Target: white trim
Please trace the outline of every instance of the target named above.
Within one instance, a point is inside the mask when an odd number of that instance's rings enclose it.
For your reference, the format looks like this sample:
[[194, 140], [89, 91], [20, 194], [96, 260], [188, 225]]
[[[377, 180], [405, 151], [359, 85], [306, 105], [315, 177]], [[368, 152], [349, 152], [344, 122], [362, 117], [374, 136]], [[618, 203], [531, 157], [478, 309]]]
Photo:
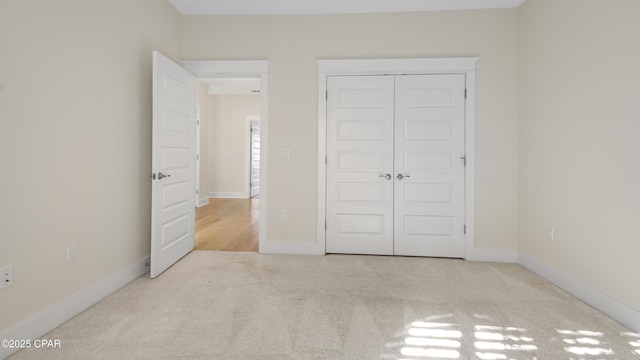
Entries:
[[[251, 179], [251, 153], [252, 149], [251, 138], [251, 122], [260, 122], [260, 115], [247, 115], [245, 118], [245, 150], [247, 151], [245, 155], [245, 195], [246, 199], [251, 198], [251, 185], [250, 187]], [[259, 163], [262, 164], [262, 162]]]
[[242, 192], [209, 192], [209, 198], [214, 198], [233, 199], [247, 199], [246, 193]]
[[[476, 249], [475, 242], [475, 127], [476, 105], [476, 75], [475, 71], [466, 71], [466, 82], [467, 96], [465, 106], [465, 153], [466, 158], [465, 177], [465, 213], [466, 235], [466, 254], [465, 259], [470, 260], [470, 257], [476, 256], [476, 252], [481, 249]], [[513, 261], [505, 261], [508, 262], [516, 262], [514, 257]], [[494, 262], [500, 260], [490, 260]]]
[[264, 250], [260, 249], [260, 253], [265, 254], [276, 254], [299, 255], [325, 255], [324, 247], [324, 243], [320, 244], [318, 242], [300, 241], [283, 241], [271, 240], [268, 247]]
[[490, 262], [513, 263], [518, 263], [518, 253], [516, 249], [501, 248], [475, 247], [468, 250], [465, 260], [469, 261]]
[[202, 60], [186, 60], [182, 62], [182, 66], [191, 72], [197, 77], [202, 78], [244, 78], [261, 77], [261, 74], [268, 73], [269, 60], [214, 60], [210, 61]]
[[583, 281], [570, 274], [545, 263], [523, 252], [518, 252], [518, 263], [522, 266], [544, 278], [570, 294], [621, 323], [636, 332], [640, 332], [640, 311], [634, 309], [627, 305], [592, 287]]
[[[47, 333], [85, 310], [119, 289], [148, 272], [149, 257], [145, 257], [88, 286], [24, 320], [0, 333], [0, 339], [15, 339], [34, 340], [41, 337]], [[19, 349], [0, 348], [0, 359], [5, 359]]]
[[197, 208], [205, 206], [209, 204], [209, 197], [204, 197], [206, 198], [200, 198], [197, 203]]
[[326, 254], [326, 182], [327, 136], [326, 132], [327, 126], [327, 100], [326, 96], [327, 88], [327, 73], [320, 73], [321, 66], [319, 66], [318, 81], [318, 153], [317, 168], [318, 177], [317, 182], [318, 186], [317, 191], [317, 225], [316, 246], [321, 247], [322, 253]]
[[200, 190], [201, 163], [201, 148], [200, 150], [201, 143], [200, 138], [201, 134], [200, 133], [201, 129], [200, 126], [201, 106], [198, 104], [196, 104], [195, 114], [196, 122], [196, 144], [195, 148], [196, 156], [196, 168], [195, 185], [196, 189], [195, 194], [195, 199], [196, 207], [198, 207]]
[[188, 60], [182, 62], [183, 67], [190, 71], [198, 78], [260, 78], [260, 110], [261, 132], [260, 138], [261, 144], [261, 184], [260, 217], [265, 220], [259, 222], [259, 252], [268, 251], [270, 244], [267, 238], [268, 200], [268, 98], [268, 80], [269, 60], [214, 60], [210, 61]]
[[270, 248], [270, 242], [267, 237], [268, 231], [268, 209], [267, 204], [268, 199], [267, 195], [268, 185], [268, 150], [269, 146], [268, 139], [268, 87], [268, 74], [264, 73], [260, 76], [261, 80], [260, 114], [261, 118], [261, 134], [260, 138], [261, 146], [261, 162], [260, 177], [261, 185], [260, 206], [259, 210], [262, 221], [259, 221], [259, 252], [268, 251]]
[[337, 60], [317, 60], [318, 68], [318, 156], [317, 237], [314, 246], [324, 248], [326, 235], [325, 227], [326, 215], [326, 166], [325, 161], [326, 155], [326, 105], [327, 76], [336, 75], [391, 75], [414, 74], [465, 74], [467, 94], [465, 106], [465, 148], [467, 165], [465, 169], [465, 206], [466, 240], [465, 259], [475, 258], [508, 259], [513, 259], [513, 254], [491, 254], [486, 251], [475, 252], [475, 155], [475, 133], [476, 69], [477, 57], [463, 57], [459, 58], [426, 58], [404, 59], [359, 59]]
[[476, 72], [477, 57], [462, 57], [460, 58], [426, 58], [404, 59], [360, 59], [338, 60], [317, 60], [318, 66], [318, 73], [329, 75], [388, 75], [421, 74], [461, 73]]

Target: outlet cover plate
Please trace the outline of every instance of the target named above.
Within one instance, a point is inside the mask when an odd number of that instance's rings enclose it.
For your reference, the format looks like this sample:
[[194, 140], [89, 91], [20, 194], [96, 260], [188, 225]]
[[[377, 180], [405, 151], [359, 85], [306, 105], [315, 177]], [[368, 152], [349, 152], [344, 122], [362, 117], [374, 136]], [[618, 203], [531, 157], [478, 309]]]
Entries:
[[9, 265], [4, 267], [0, 268], [0, 289], [3, 289], [9, 287], [13, 285], [13, 265]]
[[76, 244], [74, 243], [67, 246], [67, 262], [71, 262], [76, 260]]

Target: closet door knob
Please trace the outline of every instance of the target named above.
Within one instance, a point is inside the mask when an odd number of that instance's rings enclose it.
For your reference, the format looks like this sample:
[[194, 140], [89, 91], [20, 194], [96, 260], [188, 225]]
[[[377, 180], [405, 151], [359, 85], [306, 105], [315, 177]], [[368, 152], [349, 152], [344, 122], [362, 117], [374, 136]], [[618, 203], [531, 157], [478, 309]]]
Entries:
[[398, 180], [402, 180], [404, 178], [409, 178], [410, 176], [411, 175], [402, 174], [398, 173], [396, 176]]

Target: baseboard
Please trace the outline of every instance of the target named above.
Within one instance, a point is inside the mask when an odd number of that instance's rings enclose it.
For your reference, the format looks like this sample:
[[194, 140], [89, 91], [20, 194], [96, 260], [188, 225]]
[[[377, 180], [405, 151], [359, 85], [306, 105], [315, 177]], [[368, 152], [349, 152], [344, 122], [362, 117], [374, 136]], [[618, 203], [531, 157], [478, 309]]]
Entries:
[[[17, 324], [0, 333], [0, 339], [9, 339], [32, 340], [38, 339], [50, 331], [67, 321], [114, 292], [149, 271], [149, 268], [145, 265], [149, 263], [149, 257], [146, 257], [120, 270], [105, 278], [94, 283], [71, 295], [57, 303]], [[12, 349], [0, 348], [0, 359], [5, 359], [19, 349]]]
[[199, 198], [198, 201], [197, 207], [200, 207], [205, 206], [209, 204], [209, 198], [207, 197], [205, 198]]
[[475, 247], [465, 258], [465, 260], [470, 261], [492, 262], [513, 263], [518, 263], [518, 253], [516, 249], [501, 248]]
[[209, 192], [209, 197], [212, 198], [220, 198], [239, 199], [247, 199], [248, 197], [246, 193], [242, 192]]
[[518, 263], [522, 266], [544, 278], [565, 291], [598, 310], [621, 323], [636, 332], [640, 332], [640, 311], [634, 309], [625, 304], [594, 288], [578, 278], [572, 275], [547, 264], [523, 252], [519, 252], [518, 257]]
[[302, 242], [286, 241], [275, 241], [271, 240], [269, 241], [261, 242], [259, 245], [259, 253], [264, 254], [277, 254], [300, 255], [325, 255], [324, 243], [306, 241]]

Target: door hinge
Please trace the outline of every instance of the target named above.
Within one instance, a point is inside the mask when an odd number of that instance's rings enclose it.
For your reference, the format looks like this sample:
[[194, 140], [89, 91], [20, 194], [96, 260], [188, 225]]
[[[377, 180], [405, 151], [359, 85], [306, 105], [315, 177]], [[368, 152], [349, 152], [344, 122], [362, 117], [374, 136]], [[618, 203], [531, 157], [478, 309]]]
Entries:
[[467, 226], [465, 224], [463, 227], [463, 233], [466, 234], [466, 230]]
[[197, 188], [196, 190], [196, 195], [200, 194], [199, 193], [199, 191]]
[[325, 99], [328, 100], [328, 91], [326, 91], [325, 94]]
[[325, 156], [325, 165], [329, 164], [328, 163], [328, 156]]
[[325, 231], [327, 228], [327, 222], [325, 219], [324, 225], [325, 227]]
[[464, 155], [459, 158], [462, 160], [463, 160], [463, 166], [466, 166], [467, 164], [467, 159], [466, 155]]
[[465, 87], [464, 93], [464, 97], [466, 100], [467, 96], [467, 90]]

